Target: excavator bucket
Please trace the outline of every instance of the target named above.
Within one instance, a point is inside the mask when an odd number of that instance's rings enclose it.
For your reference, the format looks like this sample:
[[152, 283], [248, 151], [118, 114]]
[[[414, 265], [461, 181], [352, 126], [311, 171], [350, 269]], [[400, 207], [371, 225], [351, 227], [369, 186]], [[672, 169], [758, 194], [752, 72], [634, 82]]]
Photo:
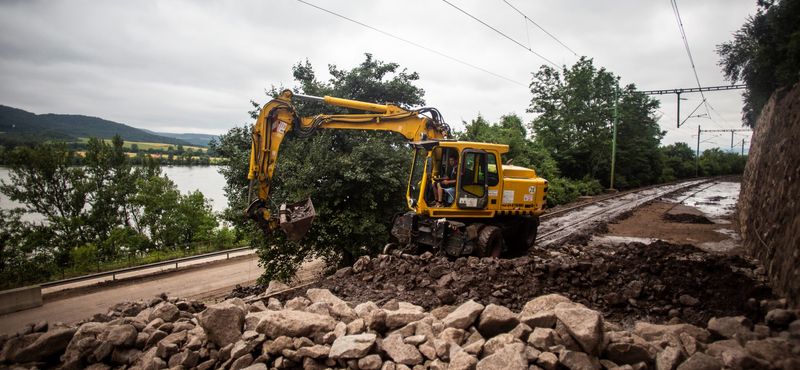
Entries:
[[316, 215], [311, 199], [308, 198], [301, 201], [289, 204], [281, 204], [279, 212], [279, 225], [285, 233], [288, 240], [293, 242], [297, 242], [303, 238], [310, 228]]

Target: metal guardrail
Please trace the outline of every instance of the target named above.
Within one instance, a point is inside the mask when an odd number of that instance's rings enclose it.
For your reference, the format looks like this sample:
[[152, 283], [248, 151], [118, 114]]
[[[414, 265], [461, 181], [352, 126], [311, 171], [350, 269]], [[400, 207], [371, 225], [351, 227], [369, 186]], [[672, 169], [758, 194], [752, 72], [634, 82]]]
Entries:
[[220, 255], [227, 254], [226, 258], [230, 258], [230, 254], [233, 253], [251, 249], [250, 247], [242, 247], [232, 249], [193, 256], [180, 258], [142, 265], [114, 270], [55, 281], [38, 284], [43, 288], [52, 287], [78, 282], [100, 278], [111, 276], [114, 281], [116, 275], [151, 268], [174, 264], [176, 269], [178, 268], [178, 264], [180, 263], [212, 257]]

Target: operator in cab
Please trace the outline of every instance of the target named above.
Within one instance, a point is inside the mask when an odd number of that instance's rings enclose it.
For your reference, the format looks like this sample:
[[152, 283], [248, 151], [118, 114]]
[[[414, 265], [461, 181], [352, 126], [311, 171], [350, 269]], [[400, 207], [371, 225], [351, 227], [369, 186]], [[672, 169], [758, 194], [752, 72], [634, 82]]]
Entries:
[[[436, 201], [433, 206], [435, 207], [450, 206], [453, 202], [455, 198], [455, 189], [457, 181], [458, 165], [458, 158], [456, 154], [450, 154], [448, 161], [450, 169], [446, 176], [434, 179], [437, 182], [435, 183], [436, 191], [435, 189]], [[442, 198], [446, 195], [446, 199]]]

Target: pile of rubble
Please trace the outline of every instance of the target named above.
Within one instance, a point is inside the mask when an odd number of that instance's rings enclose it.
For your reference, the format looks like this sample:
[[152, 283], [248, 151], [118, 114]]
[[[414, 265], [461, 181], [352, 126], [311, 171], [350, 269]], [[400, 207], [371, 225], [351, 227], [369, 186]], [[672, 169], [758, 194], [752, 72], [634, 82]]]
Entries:
[[[311, 288], [328, 289], [346, 301], [356, 304], [372, 301], [380, 304], [391, 298], [415, 304], [429, 311], [444, 305], [458, 305], [471, 299], [486, 306], [492, 304], [503, 306], [518, 312], [531, 300], [539, 296], [556, 293], [603, 313], [604, 319], [627, 327], [639, 319], [662, 324], [675, 317], [693, 325], [704, 326], [711, 317], [744, 316], [753, 321], [763, 318], [766, 312], [759, 302], [775, 298], [764, 273], [764, 268], [741, 257], [708, 253], [691, 245], [681, 245], [660, 241], [647, 244], [635, 242], [620, 245], [591, 247], [571, 246], [532, 248], [526, 256], [510, 259], [464, 257], [453, 260], [426, 253], [422, 255], [380, 255], [374, 258], [363, 256], [351, 267], [345, 268], [330, 277], [307, 287]], [[243, 298], [262, 295], [267, 287], [254, 286], [238, 289], [228, 296]], [[276, 296], [282, 301], [290, 300], [304, 291], [298, 290]]]
[[605, 321], [601, 314], [563, 296], [554, 294], [541, 296], [527, 302], [518, 314], [497, 304], [484, 305], [470, 300], [456, 306], [444, 306], [428, 311], [417, 305], [392, 299], [380, 305], [370, 301], [356, 305], [346, 302], [325, 289], [308, 289], [304, 295], [282, 302], [275, 298], [248, 303], [237, 297], [205, 308], [196, 302], [162, 296], [146, 302], [120, 304], [91, 321], [74, 326], [36, 324], [21, 333], [0, 336], [0, 365], [16, 369], [50, 368], [71, 369], [296, 369], [344, 368], [365, 370], [414, 369], [545, 369], [722, 369], [792, 369], [800, 367], [800, 322], [797, 311], [784, 309], [779, 301], [763, 302], [766, 307], [775, 307], [766, 315], [765, 324], [755, 325], [745, 317], [712, 318], [705, 329], [689, 324], [675, 322], [667, 325], [639, 323], [630, 331]]

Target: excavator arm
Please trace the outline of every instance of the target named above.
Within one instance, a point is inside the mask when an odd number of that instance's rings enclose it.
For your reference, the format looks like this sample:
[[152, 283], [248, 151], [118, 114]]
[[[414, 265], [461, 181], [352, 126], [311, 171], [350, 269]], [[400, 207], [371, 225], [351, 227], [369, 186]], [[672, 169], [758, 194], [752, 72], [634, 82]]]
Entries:
[[[281, 204], [278, 216], [271, 215], [268, 209], [270, 198], [270, 189], [276, 160], [281, 143], [287, 133], [292, 129], [298, 137], [311, 137], [318, 128], [343, 129], [381, 130], [398, 132], [409, 140], [449, 139], [451, 135], [449, 126], [445, 123], [438, 111], [433, 108], [423, 108], [416, 110], [406, 110], [394, 105], [370, 103], [331, 97], [319, 97], [296, 94], [286, 89], [276, 98], [270, 101], [260, 112], [253, 130], [251, 155], [249, 172], [250, 188], [245, 216], [255, 221], [266, 235], [271, 234], [274, 229], [281, 228], [291, 241], [299, 241], [309, 229], [315, 215], [314, 209], [310, 199], [290, 204]], [[300, 117], [291, 102], [293, 98], [297, 98], [318, 101], [330, 105], [372, 112], [372, 114], [318, 115], [311, 117]]]

